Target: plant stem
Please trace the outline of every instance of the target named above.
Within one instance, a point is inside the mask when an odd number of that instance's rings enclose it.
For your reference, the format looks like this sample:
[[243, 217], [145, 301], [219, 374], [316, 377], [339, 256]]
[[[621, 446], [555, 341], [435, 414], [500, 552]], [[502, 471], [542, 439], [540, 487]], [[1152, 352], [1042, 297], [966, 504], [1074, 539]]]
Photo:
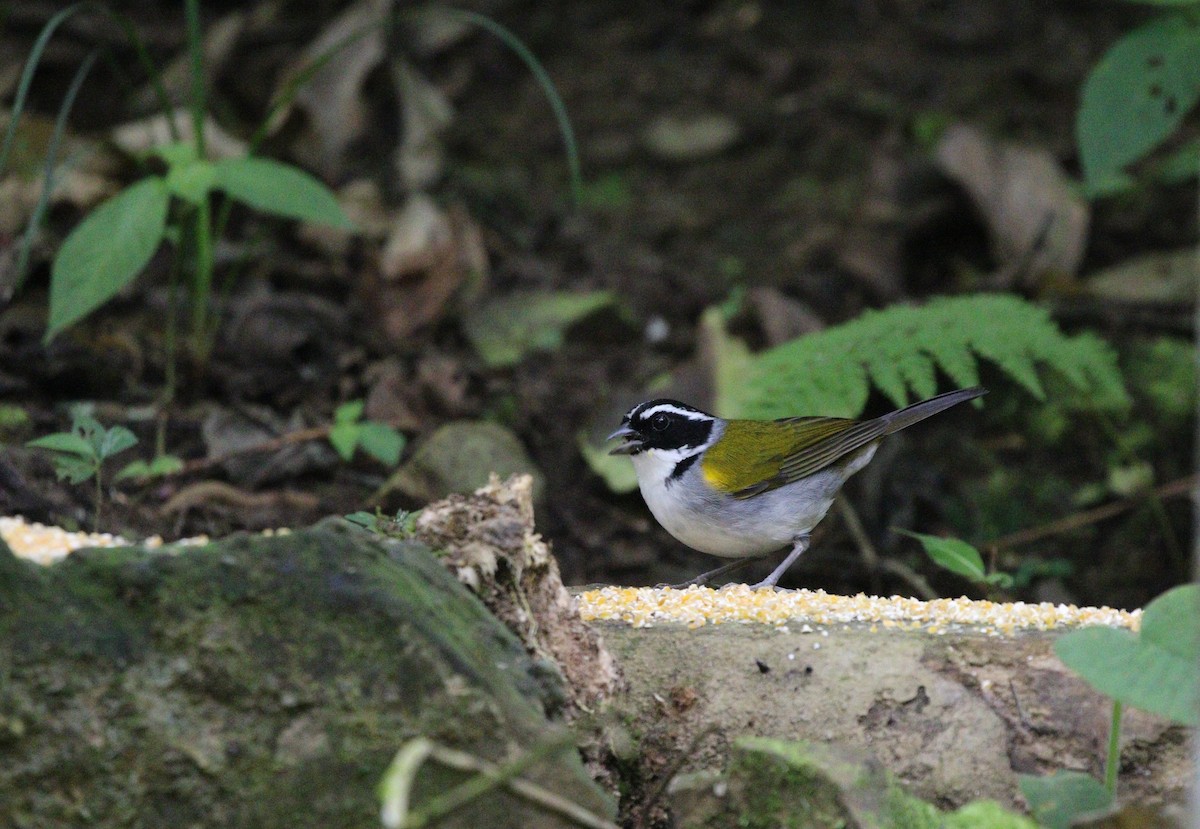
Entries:
[[213, 273], [213, 254], [211, 205], [207, 197], [197, 206], [194, 230], [195, 262], [192, 291], [192, 334], [197, 360], [201, 367], [207, 364], [209, 349], [207, 334], [209, 306]]
[[190, 107], [193, 124], [194, 141], [198, 158], [205, 158], [205, 147], [204, 124], [206, 95], [203, 65], [203, 45], [200, 19], [199, 0], [186, 0], [185, 7], [191, 82]]
[[95, 504], [94, 527], [97, 532], [101, 531], [102, 523], [103, 489], [102, 478], [102, 468], [99, 461], [97, 460], [94, 474], [95, 484], [94, 500]]
[[1110, 736], [1105, 771], [1105, 786], [1115, 803], [1117, 779], [1120, 762], [1120, 730], [1122, 711], [1122, 703], [1118, 700], [1114, 700], [1110, 730]]

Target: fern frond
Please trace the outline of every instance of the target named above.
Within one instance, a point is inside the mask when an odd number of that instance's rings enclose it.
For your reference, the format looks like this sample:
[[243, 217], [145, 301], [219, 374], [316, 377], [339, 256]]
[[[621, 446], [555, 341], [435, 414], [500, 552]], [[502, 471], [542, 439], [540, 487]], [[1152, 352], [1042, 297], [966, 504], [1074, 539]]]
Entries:
[[873, 383], [899, 407], [910, 402], [910, 390], [917, 399], [933, 396], [937, 392], [936, 371], [940, 369], [962, 387], [978, 384], [980, 359], [990, 361], [1039, 400], [1045, 397], [1038, 369], [1056, 371], [1098, 408], [1123, 408], [1130, 404], [1113, 350], [1101, 339], [1093, 335], [1065, 336], [1043, 308], [1011, 295], [989, 294], [935, 299], [921, 307], [901, 306], [868, 312], [848, 323], [785, 343], [754, 358], [740, 388], [726, 396], [729, 416], [768, 418], [805, 414], [853, 417], [861, 413]]

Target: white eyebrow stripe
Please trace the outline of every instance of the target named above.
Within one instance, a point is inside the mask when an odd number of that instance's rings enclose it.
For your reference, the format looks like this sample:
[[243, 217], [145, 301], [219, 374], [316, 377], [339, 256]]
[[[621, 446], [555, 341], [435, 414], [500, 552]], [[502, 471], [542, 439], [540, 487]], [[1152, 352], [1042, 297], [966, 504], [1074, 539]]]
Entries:
[[700, 421], [711, 420], [710, 416], [698, 411], [692, 410], [685, 410], [670, 404], [660, 404], [643, 411], [639, 413], [639, 417], [646, 418], [658, 413], [670, 413], [685, 417], [691, 420]]

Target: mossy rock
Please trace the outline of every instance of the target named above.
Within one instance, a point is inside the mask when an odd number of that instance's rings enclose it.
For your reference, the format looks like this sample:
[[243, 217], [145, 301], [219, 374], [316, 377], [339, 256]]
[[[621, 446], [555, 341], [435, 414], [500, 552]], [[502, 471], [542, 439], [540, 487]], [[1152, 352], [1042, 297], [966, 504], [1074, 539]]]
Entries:
[[718, 778], [697, 775], [693, 783], [671, 791], [672, 801], [680, 826], [696, 829], [912, 829], [1037, 829], [1034, 821], [1008, 811], [993, 801], [976, 801], [948, 814], [904, 791], [891, 775], [868, 757], [829, 745], [745, 736], [735, 741], [726, 773]]
[[510, 430], [499, 424], [486, 421], [456, 421], [444, 425], [418, 442], [411, 458], [391, 476], [376, 497], [379, 501], [396, 491], [415, 501], [428, 503], [455, 493], [470, 493], [486, 485], [493, 474], [503, 479], [515, 474], [527, 474], [533, 476], [533, 498], [540, 502], [544, 491], [544, 477], [530, 458], [519, 438]]
[[[247, 826], [262, 827], [379, 827], [377, 784], [399, 746], [418, 734], [494, 762], [508, 761], [564, 733], [542, 713], [562, 692], [556, 677], [536, 668], [516, 639], [418, 543], [383, 543], [337, 520], [286, 536], [242, 536], [176, 553], [129, 548], [82, 551], [47, 569], [17, 559], [0, 543], [0, 795], [6, 827], [69, 827]], [[559, 827], [566, 822], [498, 788], [447, 818], [438, 826]], [[574, 749], [564, 749], [535, 764], [524, 776], [593, 811], [611, 816], [613, 805], [586, 775]], [[428, 762], [415, 779], [416, 804], [466, 777]]]

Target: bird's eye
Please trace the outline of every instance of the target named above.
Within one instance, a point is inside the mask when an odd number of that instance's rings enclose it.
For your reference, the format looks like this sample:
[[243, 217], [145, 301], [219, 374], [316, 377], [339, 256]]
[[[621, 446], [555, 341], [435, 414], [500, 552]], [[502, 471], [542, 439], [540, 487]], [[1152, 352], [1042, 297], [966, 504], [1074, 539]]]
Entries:
[[657, 413], [650, 420], [651, 427], [656, 431], [662, 431], [666, 429], [670, 422], [670, 418], [664, 413]]

